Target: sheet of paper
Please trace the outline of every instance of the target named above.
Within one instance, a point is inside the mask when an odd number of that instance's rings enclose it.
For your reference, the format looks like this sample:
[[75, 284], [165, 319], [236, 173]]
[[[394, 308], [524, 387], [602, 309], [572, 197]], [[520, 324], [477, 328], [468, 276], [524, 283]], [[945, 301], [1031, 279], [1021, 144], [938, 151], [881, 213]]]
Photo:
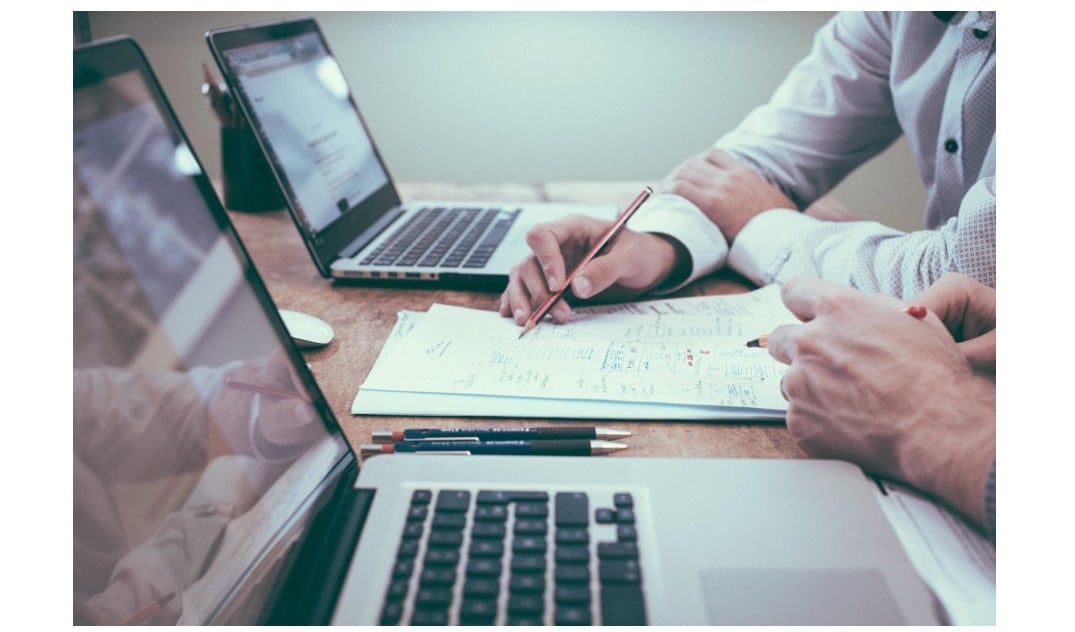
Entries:
[[[767, 288], [748, 294], [661, 300], [577, 310], [575, 318], [568, 325], [543, 324], [519, 340], [519, 326], [494, 312], [435, 304], [420, 320], [407, 313], [390, 336], [391, 352], [383, 352], [361, 390], [368, 391], [425, 393], [441, 395], [552, 399], [567, 402], [585, 401], [632, 402], [711, 408], [715, 407], [767, 411], [770, 419], [786, 410], [786, 403], [779, 393], [779, 380], [785, 368], [762, 350], [745, 348], [745, 341], [796, 319], [781, 306], [777, 288]], [[356, 397], [355, 411], [363, 414], [362, 397]]]
[[932, 589], [947, 611], [953, 625], [995, 625], [996, 613], [996, 553], [994, 545], [945, 508], [919, 493], [906, 487], [883, 481], [883, 485], [887, 495], [881, 497], [881, 505], [918, 573]]

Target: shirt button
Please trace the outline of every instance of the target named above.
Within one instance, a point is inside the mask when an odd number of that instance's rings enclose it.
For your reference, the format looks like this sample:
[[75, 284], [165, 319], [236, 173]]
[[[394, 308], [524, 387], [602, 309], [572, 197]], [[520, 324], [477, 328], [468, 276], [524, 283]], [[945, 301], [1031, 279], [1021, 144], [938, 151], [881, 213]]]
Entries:
[[949, 153], [955, 153], [959, 147], [958, 142], [954, 139], [950, 138], [945, 141], [944, 145], [944, 149]]
[[978, 29], [974, 29], [973, 32], [974, 36], [978, 39], [984, 39], [989, 36], [989, 31]]

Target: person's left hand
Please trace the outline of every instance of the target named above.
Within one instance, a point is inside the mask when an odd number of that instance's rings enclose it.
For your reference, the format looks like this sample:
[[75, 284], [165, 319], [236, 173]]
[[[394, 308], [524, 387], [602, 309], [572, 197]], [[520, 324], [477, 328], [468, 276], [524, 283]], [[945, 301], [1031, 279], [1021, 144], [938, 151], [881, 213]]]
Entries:
[[749, 220], [762, 212], [773, 209], [797, 209], [796, 205], [777, 188], [767, 182], [756, 172], [721, 150], [711, 148], [688, 159], [675, 168], [662, 184], [662, 192], [675, 194], [685, 198], [704, 212], [708, 218], [718, 226], [727, 240], [731, 243]]
[[903, 304], [891, 296], [863, 294], [847, 287], [809, 277], [797, 277], [786, 282], [781, 293], [786, 306], [805, 324], [776, 328], [768, 338], [769, 354], [790, 366], [780, 387], [788, 401], [787, 428], [800, 447], [810, 455], [853, 461], [866, 470], [906, 482], [943, 499], [979, 522], [984, 522], [984, 484], [995, 455], [995, 383], [974, 373], [967, 358], [934, 312], [921, 321], [903, 312]]

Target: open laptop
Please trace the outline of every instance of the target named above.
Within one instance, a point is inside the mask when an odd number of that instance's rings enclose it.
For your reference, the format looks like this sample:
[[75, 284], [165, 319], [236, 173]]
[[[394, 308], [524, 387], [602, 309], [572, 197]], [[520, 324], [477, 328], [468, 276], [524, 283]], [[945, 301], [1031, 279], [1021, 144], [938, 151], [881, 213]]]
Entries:
[[816, 460], [431, 456], [383, 455], [359, 465], [212, 188], [137, 44], [127, 37], [74, 49], [74, 607], [75, 623], [218, 624], [308, 623], [365, 624], [736, 624], [933, 623], [941, 620], [930, 592], [917, 576], [880, 508], [876, 484], [850, 463]]
[[465, 287], [502, 289], [510, 269], [530, 254], [524, 235], [532, 225], [576, 212], [611, 220], [617, 214], [614, 207], [559, 204], [419, 201], [403, 204], [341, 70], [315, 20], [297, 19], [209, 31], [207, 41], [228, 85], [259, 140], [298, 229], [317, 268], [324, 277], [442, 283]]

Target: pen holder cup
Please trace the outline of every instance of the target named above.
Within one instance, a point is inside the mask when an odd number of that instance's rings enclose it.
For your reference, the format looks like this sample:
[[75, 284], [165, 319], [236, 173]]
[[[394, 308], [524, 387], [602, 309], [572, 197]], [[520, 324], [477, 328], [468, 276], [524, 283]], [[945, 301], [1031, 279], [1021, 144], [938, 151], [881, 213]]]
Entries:
[[224, 204], [226, 208], [234, 211], [257, 212], [281, 209], [285, 204], [277, 183], [260, 148], [251, 128], [244, 123], [236, 126], [222, 126], [221, 131], [221, 156], [223, 179]]

